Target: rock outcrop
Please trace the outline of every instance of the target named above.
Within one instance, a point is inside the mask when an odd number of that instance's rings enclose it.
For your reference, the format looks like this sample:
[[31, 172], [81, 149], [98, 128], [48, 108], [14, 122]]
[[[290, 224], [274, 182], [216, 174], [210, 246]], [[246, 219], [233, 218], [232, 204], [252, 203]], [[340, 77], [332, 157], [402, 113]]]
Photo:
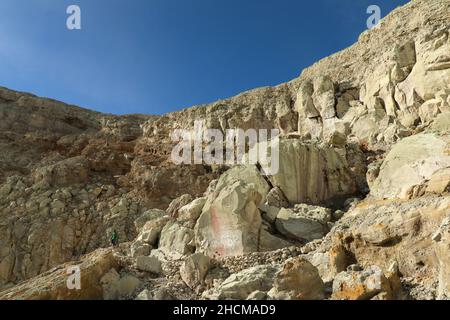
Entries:
[[[433, 134], [423, 133], [406, 138], [395, 145], [386, 157], [380, 169], [378, 177], [374, 182], [371, 189], [371, 194], [375, 197], [380, 199], [393, 198], [409, 198], [414, 196], [414, 187], [422, 185], [425, 181], [430, 180], [432, 176], [440, 170], [450, 167], [450, 158], [447, 153], [450, 147], [450, 143], [449, 136], [440, 137]], [[440, 180], [440, 178], [435, 177], [435, 180]]]

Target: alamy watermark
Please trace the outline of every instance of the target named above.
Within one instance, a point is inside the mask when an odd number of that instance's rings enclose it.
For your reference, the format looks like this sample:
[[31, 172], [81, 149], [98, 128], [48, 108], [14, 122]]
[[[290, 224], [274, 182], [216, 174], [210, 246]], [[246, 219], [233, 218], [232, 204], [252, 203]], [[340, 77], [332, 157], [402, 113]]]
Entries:
[[[81, 30], [81, 10], [80, 6], [76, 5], [69, 5], [66, 10], [66, 13], [69, 15], [66, 22], [67, 29], [72, 30]], [[371, 15], [367, 18], [366, 24], [368, 29], [372, 29], [378, 27], [381, 20], [381, 8], [377, 5], [371, 5], [367, 7], [366, 13]]]
[[67, 268], [66, 273], [68, 276], [66, 283], [68, 289], [71, 290], [81, 290], [81, 271], [79, 266], [71, 266]]
[[367, 26], [368, 29], [372, 29], [376, 28], [380, 25], [381, 15], [381, 8], [377, 5], [370, 5], [367, 9], [367, 14], [370, 14], [366, 22]]
[[273, 175], [277, 173], [279, 169], [279, 135], [280, 133], [278, 129], [258, 129], [260, 130], [250, 129], [246, 130], [240, 129], [227, 129], [224, 134], [220, 129], [209, 129], [205, 128], [205, 121], [194, 121], [194, 126], [193, 130], [179, 129], [174, 130], [171, 134], [172, 141], [178, 144], [172, 149], [171, 160], [174, 164], [191, 164], [224, 165], [250, 164], [259, 166], [263, 174], [268, 175]]
[[81, 30], [81, 8], [77, 5], [71, 5], [67, 7], [66, 12], [69, 15], [66, 21], [66, 25], [68, 30]]

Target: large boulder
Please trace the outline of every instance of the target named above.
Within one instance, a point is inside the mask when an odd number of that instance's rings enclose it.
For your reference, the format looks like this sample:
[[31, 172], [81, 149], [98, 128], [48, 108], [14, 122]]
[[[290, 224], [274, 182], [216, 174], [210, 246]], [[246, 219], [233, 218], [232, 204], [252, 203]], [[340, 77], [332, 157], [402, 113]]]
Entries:
[[427, 187], [425, 191], [428, 193], [442, 194], [450, 191], [450, 167], [448, 167], [437, 171], [431, 176], [429, 181], [427, 183]]
[[262, 252], [268, 251], [272, 251], [292, 246], [292, 243], [275, 235], [265, 228], [263, 227], [260, 232], [259, 243], [259, 251]]
[[450, 132], [450, 93], [448, 98], [449, 102], [449, 109], [448, 111], [437, 116], [434, 120], [430, 128], [431, 131], [434, 132], [444, 134]]
[[220, 190], [220, 192], [215, 192], [209, 196], [202, 213], [195, 227], [195, 238], [196, 246], [206, 254], [211, 257], [220, 256], [220, 257], [241, 255], [245, 253], [257, 251], [258, 247], [259, 232], [261, 225], [261, 215], [258, 208], [262, 201], [262, 197], [253, 183], [247, 184], [241, 181], [236, 181]]
[[377, 198], [408, 198], [414, 186], [423, 184], [427, 180], [437, 171], [443, 168], [450, 166], [450, 155], [448, 151], [450, 140], [448, 137], [427, 133], [412, 136], [404, 139], [395, 145], [388, 154], [381, 167], [378, 177], [374, 182], [371, 189], [371, 195]]
[[205, 204], [207, 199], [206, 197], [202, 197], [194, 200], [188, 204], [182, 207], [178, 210], [178, 214], [177, 221], [189, 227], [192, 225], [192, 227], [196, 225], [195, 224], [200, 215]]
[[136, 219], [135, 218], [134, 224], [137, 231], [138, 232], [140, 232], [142, 228], [146, 225], [147, 222], [155, 220], [164, 216], [165, 216], [165, 211], [158, 209], [151, 209], [146, 211], [142, 214]]
[[297, 240], [303, 240], [310, 241], [322, 238], [328, 231], [327, 223], [331, 221], [331, 210], [326, 208], [301, 204], [302, 205], [297, 205], [292, 209], [282, 208], [278, 213], [275, 223], [276, 228], [279, 232], [287, 237]]
[[189, 194], [185, 194], [175, 199], [170, 203], [168, 208], [167, 208], [166, 212], [170, 217], [175, 218], [178, 216], [178, 212], [181, 208], [189, 203], [193, 200], [193, 197]]
[[242, 181], [248, 184], [253, 184], [257, 192], [261, 195], [262, 199], [261, 201], [264, 202], [270, 190], [270, 186], [269, 185], [261, 173], [255, 165], [239, 165], [234, 167], [222, 174], [217, 183], [214, 191], [219, 194], [221, 190], [237, 181]]
[[[23, 282], [18, 285], [2, 291], [0, 294], [0, 300], [89, 300], [102, 299], [104, 296], [104, 289], [102, 279], [112, 269], [118, 268], [118, 262], [114, 255], [113, 249], [99, 249], [83, 257], [79, 261], [62, 265]], [[70, 274], [74, 275], [73, 270], [74, 267], [79, 267], [80, 275], [80, 283], [82, 290], [70, 290], [67, 285]], [[113, 282], [119, 279], [113, 275], [112, 278]]]
[[332, 281], [337, 274], [341, 272], [346, 270], [347, 266], [350, 264], [351, 258], [345, 248], [341, 245], [336, 245], [331, 248], [326, 252], [314, 252], [309, 254], [305, 256], [311, 263], [313, 265], [317, 268], [320, 276], [324, 282], [328, 282]]
[[101, 285], [103, 289], [103, 299], [106, 300], [116, 300], [119, 298], [118, 285], [118, 284], [120, 280], [120, 274], [113, 268], [107, 272], [100, 280]]
[[319, 204], [350, 195], [357, 192], [357, 187], [353, 176], [345, 159], [332, 148], [303, 142], [297, 139], [281, 139], [279, 142], [279, 169], [277, 173], [270, 177], [273, 185], [279, 187], [291, 204], [303, 203], [314, 204]]
[[204, 279], [210, 267], [210, 258], [201, 253], [195, 253], [185, 259], [180, 269], [180, 273], [181, 277], [186, 284], [192, 289], [194, 289], [198, 286], [203, 284]]
[[138, 256], [136, 260], [136, 268], [139, 270], [156, 274], [161, 274], [162, 272], [162, 268], [161, 261], [155, 256]]
[[141, 282], [139, 279], [129, 274], [124, 274], [121, 278], [121, 275], [114, 269], [112, 269], [104, 275], [100, 280], [103, 290], [103, 300], [116, 300], [120, 298], [128, 298], [133, 295], [136, 289], [140, 286]]
[[166, 224], [162, 230], [160, 239], [159, 244], [159, 248], [163, 248], [170, 252], [171, 251], [177, 252], [182, 255], [192, 253], [194, 249], [193, 243], [194, 235], [194, 230], [184, 227], [176, 222], [173, 221]]
[[268, 292], [272, 288], [275, 275], [279, 269], [277, 266], [263, 265], [258, 266], [245, 269], [238, 273], [233, 274], [229, 277], [215, 289], [213, 293], [209, 294], [206, 298], [213, 299], [218, 299], [223, 300], [227, 299], [236, 300], [244, 300], [251, 294], [256, 291]]
[[317, 268], [312, 265], [309, 261], [302, 257], [296, 257], [288, 260], [283, 266], [282, 270], [276, 274], [273, 288], [268, 293], [269, 297], [280, 300], [322, 300], [324, 297], [324, 284], [318, 272]]
[[135, 224], [136, 228], [144, 221], [149, 218], [153, 218], [145, 223], [145, 225], [139, 229], [140, 231], [138, 235], [132, 244], [130, 248], [132, 257], [136, 258], [140, 256], [147, 256], [150, 252], [152, 248], [156, 246], [160, 237], [162, 230], [169, 220], [169, 216], [161, 216], [165, 212], [157, 209], [153, 209], [148, 211], [135, 220]]
[[141, 284], [141, 282], [138, 278], [134, 276], [129, 274], [125, 274], [119, 281], [117, 285], [118, 292], [121, 297], [127, 298], [132, 295]]
[[382, 293], [384, 297], [383, 300], [388, 300], [393, 299], [393, 291], [390, 283], [388, 279], [380, 268], [376, 266], [371, 266], [366, 269], [361, 271], [345, 271], [338, 274], [333, 281], [333, 290], [332, 299], [339, 300], [369, 300]]

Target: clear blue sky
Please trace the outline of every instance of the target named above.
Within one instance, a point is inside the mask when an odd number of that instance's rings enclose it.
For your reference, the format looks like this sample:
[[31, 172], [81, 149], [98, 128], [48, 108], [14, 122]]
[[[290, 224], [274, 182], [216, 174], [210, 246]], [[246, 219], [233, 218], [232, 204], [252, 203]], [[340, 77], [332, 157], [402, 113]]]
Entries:
[[[318, 0], [310, 1], [288, 0], [0, 0], [0, 85], [53, 98], [99, 111], [120, 114], [132, 113], [159, 114], [228, 97], [256, 87], [279, 84], [298, 76], [301, 70], [319, 59], [351, 45], [366, 27], [367, 7], [372, 4], [380, 5], [383, 17], [394, 8], [407, 2], [406, 0]], [[66, 7], [71, 4], [80, 5], [82, 12], [82, 30], [70, 31], [66, 29]]]

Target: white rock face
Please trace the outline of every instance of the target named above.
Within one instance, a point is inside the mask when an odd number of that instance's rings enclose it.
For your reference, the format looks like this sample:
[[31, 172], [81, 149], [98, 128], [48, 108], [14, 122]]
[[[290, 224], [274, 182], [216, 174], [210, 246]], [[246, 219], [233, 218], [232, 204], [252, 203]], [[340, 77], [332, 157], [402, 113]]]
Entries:
[[435, 172], [443, 168], [450, 166], [450, 156], [448, 153], [449, 139], [445, 137], [441, 137], [431, 134], [420, 134], [404, 139], [395, 145], [389, 153], [381, 166], [379, 175], [373, 184], [371, 190], [371, 195], [377, 198], [407, 198], [410, 193], [413, 186], [419, 185], [430, 178]]
[[149, 254], [152, 249], [152, 246], [146, 243], [139, 241], [134, 241], [130, 249], [131, 257], [136, 258], [141, 256], [145, 256]]
[[296, 139], [282, 139], [279, 146], [280, 154], [280, 167], [278, 173], [271, 177], [273, 184], [281, 189], [284, 194], [291, 204], [303, 203], [316, 204], [323, 203], [334, 198], [343, 197], [356, 192], [356, 186], [354, 178], [349, 170], [345, 160], [333, 149], [328, 147], [320, 147], [316, 145], [302, 142]]
[[209, 196], [202, 213], [195, 227], [195, 238], [196, 246], [207, 255], [211, 257], [217, 256], [221, 257], [241, 255], [244, 253], [253, 252], [258, 250], [258, 244], [259, 232], [261, 225], [261, 215], [258, 208], [263, 198], [253, 184], [247, 184], [237, 180], [235, 183], [225, 187], [218, 193], [216, 192]]
[[221, 192], [222, 189], [232, 184], [237, 181], [242, 181], [248, 184], [253, 184], [257, 192], [261, 195], [262, 199], [261, 201], [264, 202], [266, 197], [270, 190], [270, 188], [267, 182], [263, 177], [261, 173], [256, 166], [252, 165], [238, 165], [227, 171], [220, 177], [215, 188], [214, 192], [217, 193]]

